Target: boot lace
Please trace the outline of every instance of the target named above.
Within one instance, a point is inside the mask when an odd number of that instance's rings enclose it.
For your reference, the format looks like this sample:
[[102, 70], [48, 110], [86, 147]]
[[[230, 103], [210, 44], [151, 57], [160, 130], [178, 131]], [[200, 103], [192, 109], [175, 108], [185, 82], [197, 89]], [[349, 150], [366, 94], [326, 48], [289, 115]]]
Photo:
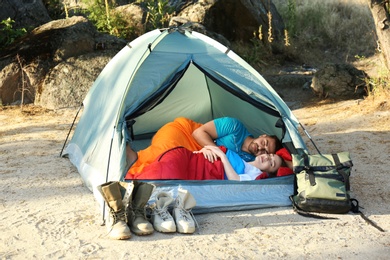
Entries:
[[118, 221], [122, 220], [126, 222], [126, 218], [127, 214], [125, 210], [121, 210], [118, 212], [116, 212], [112, 210], [110, 210], [110, 214], [113, 220], [112, 223], [112, 228]]
[[181, 205], [180, 200], [179, 198], [176, 203], [176, 208], [180, 209], [179, 210], [180, 216], [178, 217], [184, 220], [184, 221], [188, 221], [192, 219], [194, 220], [195, 226], [200, 231], [198, 223], [195, 218], [194, 214], [193, 214], [191, 209], [187, 210]]
[[120, 220], [126, 221], [126, 214], [125, 210], [122, 210], [118, 212], [111, 212], [113, 219], [113, 224], [117, 223]]
[[182, 207], [179, 207], [180, 217], [182, 219], [186, 221], [189, 221], [193, 215], [191, 210], [187, 210]]
[[147, 218], [146, 217], [146, 215], [145, 208], [134, 207], [133, 210], [134, 214], [134, 218], [141, 217]]
[[179, 217], [184, 220], [187, 221], [189, 221], [192, 215], [191, 208], [190, 210], [186, 210], [183, 206], [182, 200], [179, 196], [176, 201], [176, 208], [179, 209], [179, 213], [180, 213]]
[[168, 208], [167, 207], [159, 208], [155, 207], [157, 208], [154, 208], [154, 213], [152, 213], [156, 215], [160, 215], [160, 217], [165, 221], [171, 218], [170, 217], [170, 216], [168, 212]]
[[112, 231], [115, 224], [120, 220], [122, 220], [126, 222], [126, 217], [127, 215], [125, 210], [122, 210], [118, 212], [116, 212], [112, 210], [110, 210], [110, 214], [113, 220], [111, 226], [106, 235], [108, 236], [111, 231]]
[[197, 228], [199, 232], [200, 235], [200, 229], [197, 221], [193, 213], [191, 212], [193, 211], [189, 211], [189, 213], [194, 221], [196, 229]]

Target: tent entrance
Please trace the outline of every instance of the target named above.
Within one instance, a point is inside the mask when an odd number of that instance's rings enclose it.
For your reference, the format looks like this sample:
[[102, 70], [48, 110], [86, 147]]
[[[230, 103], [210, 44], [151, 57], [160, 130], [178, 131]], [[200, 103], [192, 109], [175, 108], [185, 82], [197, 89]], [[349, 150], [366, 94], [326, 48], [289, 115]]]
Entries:
[[[248, 102], [230, 91], [225, 90], [231, 86], [220, 86], [226, 83], [217, 82], [200, 70], [191, 62], [182, 76], [180, 76], [178, 81], [171, 81], [171, 85], [164, 88], [173, 89], [169, 91], [165, 91], [166, 97], [157, 97], [161, 100], [153, 108], [134, 118], [135, 122], [133, 126], [134, 140], [150, 139], [157, 130], [162, 126], [178, 117], [186, 117], [198, 122], [204, 123], [219, 117], [230, 116], [238, 118], [247, 126], [249, 131], [256, 135], [264, 133], [275, 135], [282, 139], [283, 129], [274, 127], [280, 117], [265, 111], [260, 110], [256, 104]], [[253, 125], [253, 121], [263, 122], [260, 124], [255, 124], [257, 128], [251, 128], [250, 125]]]

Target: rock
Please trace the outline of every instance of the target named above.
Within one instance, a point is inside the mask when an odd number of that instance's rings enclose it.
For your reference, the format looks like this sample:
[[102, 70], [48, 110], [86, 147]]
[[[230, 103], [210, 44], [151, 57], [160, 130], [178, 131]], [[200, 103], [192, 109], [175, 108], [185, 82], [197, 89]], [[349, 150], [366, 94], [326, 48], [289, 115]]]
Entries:
[[364, 80], [366, 77], [365, 73], [349, 64], [327, 64], [321, 69], [315, 73], [312, 82], [311, 87], [316, 94], [321, 97], [340, 98], [354, 98], [363, 96], [366, 92], [366, 84]]
[[[86, 92], [109, 60], [121, 49], [125, 46], [126, 41], [117, 38], [109, 35], [98, 33], [94, 27], [85, 17], [74, 17], [52, 21], [37, 28], [9, 48], [0, 52], [0, 97], [4, 105], [13, 103], [22, 99], [22, 88], [24, 95], [23, 103], [35, 103], [44, 107], [53, 108], [68, 106], [73, 106], [81, 104]], [[53, 79], [58, 76], [58, 79]]]
[[36, 28], [26, 35], [16, 40], [12, 45], [0, 50], [0, 58], [16, 56], [17, 55], [21, 56], [25, 62], [29, 63], [35, 59], [51, 59], [55, 61], [65, 60], [69, 57], [80, 55], [94, 50], [94, 37], [97, 32], [94, 26], [85, 18], [81, 16], [76, 16], [66, 19], [54, 20]]
[[[273, 37], [275, 42], [282, 40], [284, 25], [283, 21], [272, 2], [260, 0], [256, 1], [244, 0], [204, 0], [200, 1], [173, 1], [178, 11], [177, 17], [185, 18], [188, 21], [195, 23], [201, 24], [205, 27], [207, 31], [213, 32], [223, 36], [230, 41], [248, 41], [254, 38], [254, 34], [258, 33], [261, 26], [263, 35], [267, 35], [269, 25], [268, 21], [267, 12], [270, 11], [273, 13], [272, 21]], [[171, 18], [177, 21], [177, 18]]]
[[127, 35], [127, 37], [130, 41], [136, 38], [144, 33], [145, 27], [144, 22], [146, 14], [146, 12], [141, 6], [133, 4], [129, 4], [127, 5], [120, 6], [116, 8], [115, 7], [115, 12], [121, 15], [125, 22], [129, 32]]
[[117, 52], [117, 50], [110, 49], [105, 51], [95, 52], [70, 58], [65, 61], [60, 63], [50, 70], [43, 82], [42, 87], [42, 91], [36, 94], [35, 104], [51, 109], [75, 107], [79, 107], [84, 99], [90, 88], [104, 67]]
[[70, 18], [52, 21], [37, 28], [31, 33], [34, 35], [45, 35], [51, 32], [46, 40], [50, 43], [51, 50], [53, 55], [53, 60], [56, 61], [66, 60], [68, 58], [94, 51], [95, 43], [94, 37], [96, 33], [96, 30], [92, 24], [85, 18], [81, 16], [74, 16]]
[[20, 82], [21, 76], [21, 72], [20, 68], [16, 62], [12, 62], [5, 66], [5, 67], [1, 72], [0, 70], [0, 75], [1, 85], [6, 86], [8, 87], [4, 88], [6, 87], [0, 87], [0, 98], [2, 102], [2, 104], [10, 104], [14, 102], [16, 96], [16, 100], [20, 100], [21, 98], [21, 92], [19, 89]]
[[16, 22], [13, 25], [13, 29], [17, 29], [24, 28], [28, 29], [30, 28], [34, 28], [50, 21], [52, 21], [46, 9], [41, 0], [28, 0], [30, 1], [22, 0], [0, 0], [0, 21], [10, 18]]

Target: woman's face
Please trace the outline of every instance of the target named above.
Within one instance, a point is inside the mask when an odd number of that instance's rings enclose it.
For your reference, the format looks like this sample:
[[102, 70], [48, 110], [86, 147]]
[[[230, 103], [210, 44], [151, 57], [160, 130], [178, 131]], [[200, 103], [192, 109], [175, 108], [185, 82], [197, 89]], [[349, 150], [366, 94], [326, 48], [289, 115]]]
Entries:
[[254, 166], [260, 169], [261, 171], [266, 172], [276, 172], [282, 164], [282, 158], [279, 156], [275, 154], [261, 154], [256, 157], [254, 162]]

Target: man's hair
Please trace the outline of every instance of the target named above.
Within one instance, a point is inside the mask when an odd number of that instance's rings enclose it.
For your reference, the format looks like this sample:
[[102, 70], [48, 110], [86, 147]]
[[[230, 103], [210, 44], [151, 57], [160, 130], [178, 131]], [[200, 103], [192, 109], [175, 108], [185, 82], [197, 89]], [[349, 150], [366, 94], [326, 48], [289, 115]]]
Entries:
[[277, 138], [278, 137], [274, 135], [270, 135], [269, 137], [275, 140], [275, 152], [283, 148], [282, 142]]

